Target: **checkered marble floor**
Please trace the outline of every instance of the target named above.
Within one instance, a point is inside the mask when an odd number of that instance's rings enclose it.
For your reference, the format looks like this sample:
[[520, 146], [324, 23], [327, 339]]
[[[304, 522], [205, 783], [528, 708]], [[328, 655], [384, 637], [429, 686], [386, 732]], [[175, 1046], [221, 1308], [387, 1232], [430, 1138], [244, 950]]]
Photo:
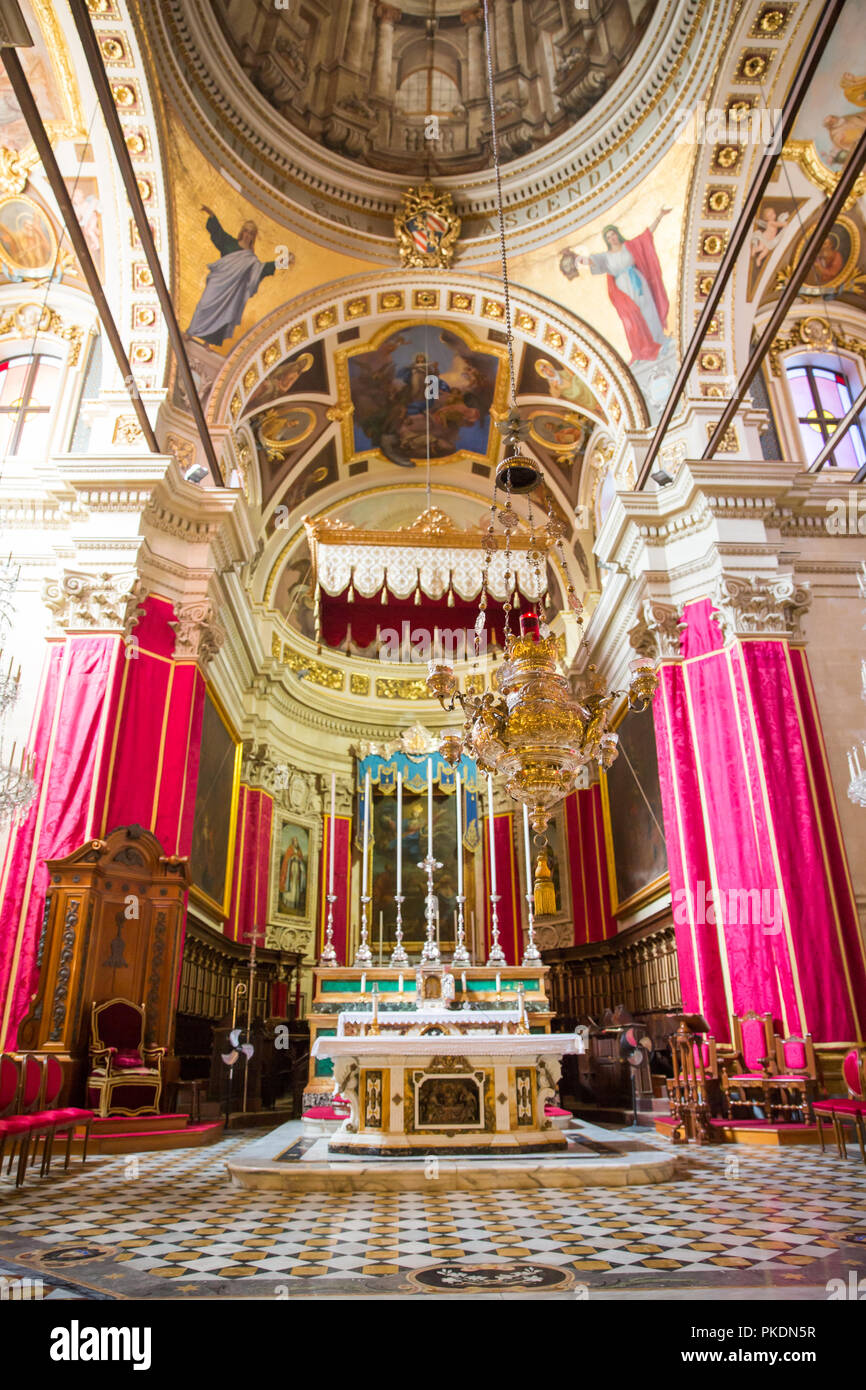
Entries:
[[403, 1288], [412, 1272], [438, 1263], [529, 1262], [561, 1268], [589, 1283], [711, 1285], [760, 1276], [760, 1282], [823, 1284], [829, 1273], [866, 1266], [866, 1170], [859, 1160], [813, 1150], [770, 1150], [728, 1146], [687, 1151], [680, 1181], [643, 1187], [481, 1192], [429, 1192], [350, 1194], [298, 1194], [232, 1189], [226, 1176], [225, 1159], [253, 1137], [243, 1132], [204, 1150], [95, 1159], [15, 1191], [10, 1178], [0, 1178], [0, 1259], [106, 1293], [142, 1297], [209, 1296], [217, 1283], [227, 1292], [267, 1295], [281, 1279], [306, 1292], [369, 1292], [373, 1287]]

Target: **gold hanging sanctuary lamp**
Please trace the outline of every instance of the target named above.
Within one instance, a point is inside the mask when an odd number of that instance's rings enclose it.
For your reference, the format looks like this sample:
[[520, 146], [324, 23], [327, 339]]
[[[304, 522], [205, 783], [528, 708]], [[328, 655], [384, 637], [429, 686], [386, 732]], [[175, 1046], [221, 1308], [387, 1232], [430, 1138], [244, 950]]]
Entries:
[[[505, 604], [505, 652], [494, 688], [480, 694], [461, 691], [453, 667], [437, 656], [428, 665], [427, 687], [449, 714], [460, 708], [465, 719], [462, 729], [447, 730], [439, 749], [452, 765], [466, 752], [484, 770], [503, 777], [510, 798], [527, 807], [537, 849], [533, 890], [535, 913], [551, 911], [552, 884], [544, 834], [554, 807], [576, 787], [579, 770], [592, 760], [608, 768], [617, 756], [617, 735], [608, 727], [614, 705], [626, 693], [630, 710], [646, 710], [659, 682], [652, 663], [642, 658], [633, 663], [629, 691], [607, 691], [594, 666], [576, 694], [558, 668], [559, 642], [545, 622], [547, 556], [556, 549], [563, 573], [568, 577], [564, 548], [565, 526], [554, 513], [551, 491], [545, 487], [546, 513], [538, 525], [531, 500], [543, 479], [540, 464], [520, 451], [529, 430], [516, 405], [516, 386], [502, 188], [498, 150], [488, 0], [483, 1], [493, 163], [495, 173], [510, 394], [510, 411], [498, 426], [504, 437], [504, 454], [496, 471], [490, 519], [482, 540], [484, 552], [479, 612], [475, 627], [475, 657], [479, 655], [486, 619], [488, 580], [492, 557], [504, 549], [504, 571], [508, 588]], [[512, 552], [512, 535], [521, 523], [511, 497], [527, 497], [530, 541], [528, 558], [537, 576], [539, 597], [520, 619], [518, 633], [511, 631], [511, 610], [520, 608]], [[571, 580], [567, 582], [568, 605], [581, 625], [583, 608]], [[504, 542], [496, 535], [496, 526], [503, 528]], [[498, 504], [498, 491], [504, 492], [504, 505]]]

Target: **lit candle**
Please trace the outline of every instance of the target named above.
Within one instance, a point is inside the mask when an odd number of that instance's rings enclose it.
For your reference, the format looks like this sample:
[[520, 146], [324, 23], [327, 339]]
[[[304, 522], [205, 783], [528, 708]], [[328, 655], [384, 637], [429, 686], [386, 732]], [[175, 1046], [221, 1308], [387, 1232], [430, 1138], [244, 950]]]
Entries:
[[464, 970], [461, 974], [461, 987], [463, 992], [466, 993], [467, 989], [467, 983], [466, 974]]
[[495, 895], [497, 891], [497, 884], [494, 837], [494, 824], [492, 778], [488, 772], [487, 777], [488, 803], [489, 844], [490, 854], [490, 878], [491, 894]]
[[329, 895], [334, 896], [335, 854], [335, 791], [336, 777], [332, 772], [331, 779], [330, 814], [329, 837]]
[[427, 767], [428, 781], [428, 857], [433, 859], [433, 779], [432, 756], [428, 761]]
[[458, 770], [455, 779], [456, 811], [457, 839], [458, 896], [463, 896], [464, 890], [463, 849], [463, 827], [461, 778]]
[[370, 811], [371, 790], [370, 773], [368, 768], [366, 775], [365, 782], [363, 835], [362, 880], [362, 897], [367, 896], [369, 839]]
[[397, 809], [396, 818], [397, 822], [396, 829], [397, 853], [396, 881], [397, 885], [396, 890], [397, 896], [402, 895], [402, 792], [403, 788], [402, 773], [398, 771], [397, 778]]
[[528, 896], [533, 892], [533, 881], [531, 861], [530, 834], [529, 827], [528, 808], [524, 803], [523, 808], [524, 836], [525, 852], [526, 882], [526, 891]]

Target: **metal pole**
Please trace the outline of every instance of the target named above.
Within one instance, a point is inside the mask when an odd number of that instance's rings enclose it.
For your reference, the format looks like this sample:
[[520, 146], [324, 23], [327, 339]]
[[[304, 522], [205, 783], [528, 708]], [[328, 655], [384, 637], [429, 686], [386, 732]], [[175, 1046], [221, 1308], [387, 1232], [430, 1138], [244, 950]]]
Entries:
[[35, 100], [15, 49], [5, 46], [0, 51], [4, 67], [60, 210], [71, 242], [130, 397], [131, 402], [148, 447], [154, 453], [161, 453], [149, 418], [138, 391], [130, 364], [93, 260]]
[[156, 247], [105, 69], [91, 22], [86, 0], [69, 0], [70, 7], [111, 142], [144, 252], [165, 319], [180, 374], [204, 452], [216, 484], [223, 488], [224, 482], [194, 381], [182, 334], [163, 273]]
[[710, 291], [688, 346], [637, 479], [636, 490], [641, 490], [647, 481], [705, 337], [719, 304], [738, 255], [753, 226], [754, 219], [774, 171], [779, 152], [790, 135], [801, 105], [845, 0], [832, 0], [824, 8], [795, 77], [783, 109], [779, 130], [772, 144], [763, 155], [717, 271]]

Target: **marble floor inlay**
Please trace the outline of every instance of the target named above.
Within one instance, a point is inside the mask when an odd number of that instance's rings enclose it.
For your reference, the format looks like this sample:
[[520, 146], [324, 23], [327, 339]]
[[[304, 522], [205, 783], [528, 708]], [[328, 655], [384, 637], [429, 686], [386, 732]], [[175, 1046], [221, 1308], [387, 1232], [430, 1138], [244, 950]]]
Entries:
[[[581, 1285], [619, 1291], [775, 1289], [777, 1297], [822, 1294], [828, 1279], [866, 1271], [866, 1170], [858, 1158], [841, 1159], [833, 1152], [723, 1146], [679, 1151], [682, 1176], [663, 1184], [637, 1187], [474, 1192], [438, 1191], [435, 1178], [420, 1192], [289, 1193], [235, 1189], [229, 1183], [225, 1162], [256, 1136], [241, 1131], [206, 1149], [97, 1158], [41, 1180], [34, 1174], [17, 1192], [10, 1177], [0, 1178], [0, 1278], [40, 1277], [61, 1297], [265, 1297], [482, 1292], [496, 1287], [546, 1296]], [[670, 1151], [666, 1141], [630, 1131], [610, 1131], [616, 1134]]]

